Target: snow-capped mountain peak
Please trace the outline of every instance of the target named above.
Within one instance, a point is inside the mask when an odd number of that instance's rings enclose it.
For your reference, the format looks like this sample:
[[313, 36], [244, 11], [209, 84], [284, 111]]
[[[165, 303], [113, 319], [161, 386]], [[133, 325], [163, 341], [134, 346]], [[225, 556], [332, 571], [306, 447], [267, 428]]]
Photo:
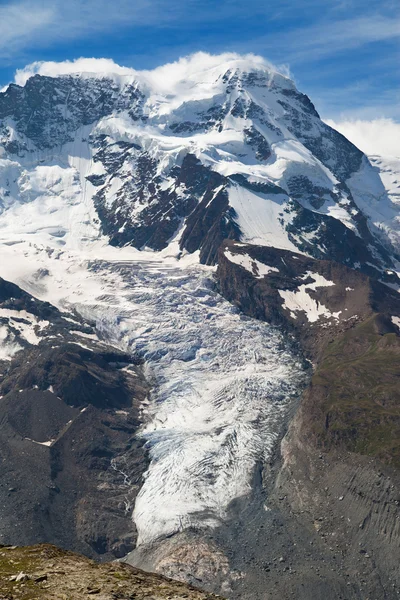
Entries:
[[[59, 210], [46, 211], [51, 239], [46, 242], [58, 248], [82, 243], [82, 236], [96, 240], [103, 234], [105, 243], [161, 250], [179, 233], [181, 250], [199, 251], [202, 262], [214, 263], [219, 245], [225, 237], [301, 251], [319, 258], [330, 257], [387, 280], [386, 270], [394, 268], [393, 258], [398, 250], [398, 208], [386, 193], [378, 174], [359, 149], [322, 121], [312, 103], [289, 78], [259, 56], [228, 54], [217, 56], [199, 53], [150, 71], [136, 71], [85, 59], [57, 67], [53, 64], [35, 64], [28, 79], [29, 67], [17, 78], [24, 86], [11, 85], [0, 96], [0, 153], [3, 172], [0, 195], [5, 223], [12, 214], [13, 227], [25, 229], [27, 211], [40, 215], [47, 201], [59, 203]], [[64, 222], [76, 221], [77, 210], [87, 225], [73, 231]], [[59, 212], [63, 224], [48, 216]], [[19, 218], [22, 200], [24, 219]]]

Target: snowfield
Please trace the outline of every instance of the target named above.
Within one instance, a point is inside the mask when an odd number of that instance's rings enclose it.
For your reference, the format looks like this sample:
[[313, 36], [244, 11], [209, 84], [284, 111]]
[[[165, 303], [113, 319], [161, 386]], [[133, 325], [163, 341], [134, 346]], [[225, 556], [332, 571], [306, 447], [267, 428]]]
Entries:
[[229, 250], [225, 250], [224, 254], [225, 254], [229, 261], [239, 265], [243, 267], [253, 275], [261, 279], [266, 275], [272, 272], [279, 272], [279, 269], [264, 264], [252, 258], [246, 254], [232, 254]]
[[300, 285], [297, 291], [282, 290], [278, 290], [279, 294], [284, 301], [284, 307], [289, 310], [292, 318], [297, 318], [296, 311], [305, 312], [309, 322], [316, 322], [320, 317], [331, 318], [338, 320], [341, 312], [332, 313], [327, 307], [317, 301], [309, 295], [308, 290], [315, 290], [322, 287], [329, 287], [336, 284], [328, 280], [318, 273], [307, 272], [303, 278], [306, 279], [310, 278], [314, 279], [314, 283], [309, 283]]

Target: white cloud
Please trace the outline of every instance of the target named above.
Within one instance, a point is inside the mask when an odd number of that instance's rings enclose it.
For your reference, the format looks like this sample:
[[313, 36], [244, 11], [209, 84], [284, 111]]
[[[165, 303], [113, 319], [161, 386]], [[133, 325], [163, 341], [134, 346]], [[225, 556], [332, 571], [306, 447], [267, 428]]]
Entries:
[[303, 42], [305, 47], [310, 49], [317, 50], [319, 53], [330, 54], [332, 50], [331, 45], [333, 46], [333, 51], [339, 51], [358, 47], [367, 43], [385, 40], [398, 37], [400, 36], [400, 21], [396, 18], [391, 19], [388, 17], [377, 15], [371, 15], [366, 17], [360, 17], [343, 20], [339, 20], [329, 25], [325, 26], [314, 27], [303, 31]]
[[107, 74], [110, 73], [118, 75], [134, 75], [135, 71], [130, 68], [121, 66], [117, 64], [112, 60], [103, 58], [98, 59], [94, 58], [80, 58], [73, 61], [55, 62], [35, 62], [22, 69], [17, 70], [15, 76], [15, 84], [23, 86], [30, 77], [36, 74], [52, 77], [56, 77], [62, 75], [80, 73]]
[[394, 40], [400, 38], [400, 20], [398, 14], [391, 17], [378, 14], [371, 14], [364, 16], [359, 16], [342, 19], [331, 19], [319, 20], [314, 24], [299, 28], [289, 29], [285, 32], [271, 33], [254, 40], [255, 47], [263, 47], [265, 52], [272, 51], [275, 55], [276, 48], [280, 49], [280, 53], [284, 52], [286, 59], [292, 64], [311, 62], [346, 51], [352, 50], [374, 42]]
[[54, 9], [51, 4], [45, 5], [38, 5], [29, 1], [15, 2], [0, 6], [0, 22], [1, 26], [0, 47], [0, 51], [12, 52], [16, 46], [24, 45], [28, 39], [37, 34], [40, 29], [49, 25], [53, 22], [55, 15]]
[[73, 61], [55, 62], [35, 62], [22, 69], [17, 70], [15, 76], [15, 83], [22, 87], [30, 77], [36, 74], [52, 77], [80, 73], [110, 76], [133, 76], [149, 84], [152, 89], [162, 93], [178, 93], [189, 86], [191, 78], [198, 80], [201, 73], [202, 86], [215, 81], [221, 70], [221, 65], [225, 69], [230, 68], [234, 69], [239, 67], [249, 70], [255, 68], [266, 69], [288, 78], [289, 74], [287, 67], [277, 67], [262, 57], [252, 54], [240, 55], [236, 53], [225, 53], [214, 55], [203, 52], [198, 52], [171, 63], [166, 64], [151, 70], [137, 71], [131, 68], [120, 66], [110, 59], [80, 58]]
[[218, 54], [213, 54], [202, 52], [198, 52], [182, 58], [174, 62], [166, 64], [149, 71], [141, 71], [140, 74], [143, 78], [148, 80], [153, 89], [157, 89], [161, 92], [170, 90], [177, 87], [181, 84], [186, 85], [188, 80], [194, 77], [198, 80], [201, 73], [201, 78], [202, 84], [215, 80], [222, 64], [227, 69], [243, 68], [248, 70], [253, 69], [266, 69], [275, 73], [278, 73], [286, 77], [290, 76], [289, 71], [286, 66], [277, 67], [262, 57], [254, 54], [246, 54], [242, 55], [230, 52]]
[[369, 155], [396, 156], [400, 158], [400, 123], [388, 118], [381, 118], [368, 121], [364, 120], [353, 120], [335, 121], [327, 119], [327, 124], [339, 131], [365, 153]]

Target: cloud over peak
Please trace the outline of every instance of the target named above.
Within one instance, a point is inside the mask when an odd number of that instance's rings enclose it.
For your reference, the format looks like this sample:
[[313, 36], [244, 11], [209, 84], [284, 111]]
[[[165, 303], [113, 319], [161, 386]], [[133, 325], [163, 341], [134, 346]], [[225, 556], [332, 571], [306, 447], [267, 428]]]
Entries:
[[375, 155], [400, 157], [400, 123], [388, 118], [380, 118], [372, 120], [346, 120], [340, 121], [326, 120], [327, 124], [340, 132], [352, 142], [361, 150], [368, 155]]
[[44, 76], [55, 77], [64, 75], [80, 73], [109, 76], [133, 76], [149, 83], [152, 88], [161, 91], [169, 91], [181, 83], [185, 83], [193, 77], [198, 77], [201, 73], [203, 82], [215, 80], [222, 68], [249, 70], [259, 69], [264, 70], [287, 77], [291, 74], [285, 66], [277, 67], [262, 57], [254, 54], [240, 54], [229, 52], [218, 54], [212, 54], [204, 52], [197, 52], [170, 63], [160, 66], [152, 70], [144, 70], [140, 71], [119, 65], [110, 59], [102, 58], [81, 58], [71, 61], [56, 62], [52, 61], [42, 62], [37, 61], [28, 65], [22, 69], [18, 69], [15, 74], [15, 84], [24, 86], [28, 79], [34, 75], [39, 74]]
[[136, 74], [134, 70], [130, 68], [121, 66], [110, 59], [102, 58], [79, 58], [72, 61], [67, 60], [62, 62], [48, 61], [37, 61], [30, 64], [22, 69], [18, 69], [15, 74], [15, 83], [23, 87], [29, 78], [37, 74], [50, 77], [55, 77], [64, 75], [81, 73], [98, 74], [132, 75]]
[[[147, 85], [156, 93], [181, 95], [195, 83], [201, 85], [203, 92], [208, 83], [215, 82], [219, 75], [229, 69], [254, 70], [266, 70], [273, 75], [291, 77], [287, 67], [277, 67], [261, 56], [253, 54], [241, 54], [230, 52], [215, 54], [196, 52], [171, 63], [168, 63], [151, 70], [137, 70], [119, 65], [111, 59], [103, 58], [80, 58], [71, 61], [55, 62], [35, 62], [15, 72], [15, 83], [23, 86], [30, 77], [36, 74], [53, 77], [71, 74], [83, 74], [113, 77], [119, 79], [122, 75], [134, 78]], [[364, 152], [369, 155], [400, 156], [400, 124], [391, 118], [359, 119], [344, 118], [335, 120], [325, 120], [328, 124], [343, 134]]]

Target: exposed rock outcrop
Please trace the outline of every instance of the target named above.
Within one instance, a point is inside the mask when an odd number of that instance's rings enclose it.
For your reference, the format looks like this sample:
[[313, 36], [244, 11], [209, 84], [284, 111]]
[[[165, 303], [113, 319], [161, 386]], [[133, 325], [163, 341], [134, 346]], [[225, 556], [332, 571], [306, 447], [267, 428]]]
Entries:
[[378, 313], [385, 315], [387, 332], [397, 333], [399, 329], [396, 319], [400, 319], [400, 302], [398, 293], [378, 280], [333, 261], [319, 260], [288, 251], [269, 247], [255, 246], [226, 241], [219, 250], [217, 277], [222, 294], [247, 315], [276, 324], [295, 336], [307, 356], [314, 361], [319, 359], [327, 343]]
[[93, 597], [99, 600], [130, 600], [134, 598], [139, 600], [151, 598], [155, 600], [168, 599], [181, 600], [179, 599], [210, 600], [218, 597], [204, 592], [190, 586], [158, 575], [148, 573], [120, 563], [111, 563], [99, 565], [81, 555], [63, 551], [51, 545], [39, 545], [25, 548], [0, 546], [0, 599], [27, 600], [33, 598], [40, 600], [79, 600]]

